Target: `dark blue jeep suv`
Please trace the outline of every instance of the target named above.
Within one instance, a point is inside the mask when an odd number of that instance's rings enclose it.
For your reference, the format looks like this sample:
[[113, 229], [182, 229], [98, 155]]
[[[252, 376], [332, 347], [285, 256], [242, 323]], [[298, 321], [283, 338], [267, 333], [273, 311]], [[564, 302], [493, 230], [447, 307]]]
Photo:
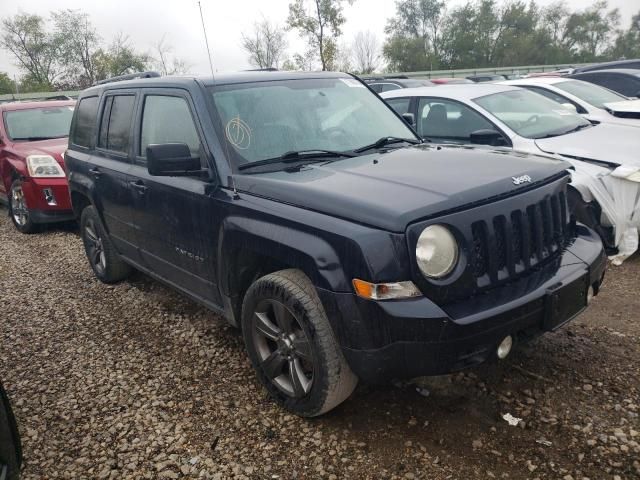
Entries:
[[340, 73], [249, 72], [208, 78], [118, 78], [82, 92], [75, 111], [66, 158], [73, 206], [81, 220], [81, 231], [89, 262], [99, 280], [109, 283], [125, 279], [133, 267], [168, 284], [220, 314], [242, 330], [248, 354], [261, 382], [279, 404], [301, 416], [317, 416], [337, 406], [351, 394], [359, 379], [370, 382], [446, 373], [509, 355], [512, 345], [561, 326], [582, 311], [601, 285], [606, 261], [598, 235], [573, 220], [567, 206], [568, 165], [560, 160], [485, 148], [423, 144], [409, 126], [359, 79]]

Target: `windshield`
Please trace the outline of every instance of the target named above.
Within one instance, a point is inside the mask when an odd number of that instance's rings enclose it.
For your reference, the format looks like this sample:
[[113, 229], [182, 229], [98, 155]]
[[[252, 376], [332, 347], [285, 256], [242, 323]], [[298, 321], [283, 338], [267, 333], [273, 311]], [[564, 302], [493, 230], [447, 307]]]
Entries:
[[598, 108], [604, 109], [605, 108], [604, 104], [623, 101], [627, 100], [627, 98], [600, 86], [590, 83], [582, 81], [571, 80], [571, 81], [560, 82], [555, 84], [556, 87], [579, 98], [584, 101]]
[[67, 137], [69, 134], [69, 130], [73, 113], [73, 106], [62, 106], [58, 107], [37, 108], [5, 112], [5, 127], [8, 135], [13, 141], [26, 140], [24, 141]]
[[278, 157], [290, 152], [324, 150], [337, 152], [352, 151], [373, 143], [384, 137], [399, 137], [415, 140], [416, 136], [384, 103], [357, 80], [350, 78], [320, 78], [261, 82], [211, 87], [212, 93], [230, 155], [240, 165]]
[[551, 100], [539, 94], [526, 90], [520, 89], [493, 94], [474, 99], [476, 103], [493, 115], [522, 137], [533, 139], [561, 135], [577, 129], [587, 127], [590, 123], [574, 112]]

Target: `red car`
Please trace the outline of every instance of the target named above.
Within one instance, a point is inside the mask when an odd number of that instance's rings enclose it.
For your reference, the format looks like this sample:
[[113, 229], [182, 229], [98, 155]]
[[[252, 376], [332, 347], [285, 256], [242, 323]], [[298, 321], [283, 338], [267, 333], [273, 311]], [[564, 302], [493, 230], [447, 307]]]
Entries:
[[8, 203], [10, 216], [16, 228], [23, 233], [35, 233], [43, 224], [74, 219], [64, 167], [64, 152], [67, 147], [69, 130], [75, 102], [68, 100], [58, 101], [25, 102], [0, 104], [0, 185], [0, 202]]
[[468, 79], [464, 78], [456, 77], [457, 78], [450, 77], [452, 78], [440, 78], [430, 79], [431, 82], [437, 85], [452, 84], [473, 84], [474, 82]]

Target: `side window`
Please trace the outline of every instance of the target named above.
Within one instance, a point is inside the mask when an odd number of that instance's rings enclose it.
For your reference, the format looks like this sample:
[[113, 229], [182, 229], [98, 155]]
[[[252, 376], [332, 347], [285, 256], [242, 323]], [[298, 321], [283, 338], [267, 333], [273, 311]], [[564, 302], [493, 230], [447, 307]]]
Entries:
[[382, 89], [381, 91], [383, 92], [400, 89], [401, 87], [395, 84], [387, 83], [383, 83], [385, 84], [381, 84]]
[[102, 116], [98, 146], [110, 151], [122, 153], [128, 153], [129, 149], [132, 116], [135, 103], [135, 95], [116, 95], [107, 97]]
[[556, 103], [563, 104], [567, 103], [573, 105], [578, 113], [583, 114], [588, 113], [579, 105], [567, 98], [561, 95], [543, 88], [536, 87], [530, 86], [525, 86], [526, 89], [534, 92], [544, 96], [556, 102]]
[[199, 156], [200, 148], [200, 140], [187, 102], [184, 98], [178, 97], [154, 95], [147, 95], [144, 102], [139, 155], [146, 156], [146, 147], [151, 144], [182, 143], [187, 144], [193, 157]]
[[487, 120], [478, 113], [466, 106], [457, 102], [441, 99], [422, 98], [419, 103], [417, 125], [418, 132], [422, 137], [431, 138], [438, 138], [454, 140], [461, 142], [469, 142], [471, 133], [479, 130], [488, 129], [495, 130], [496, 128]]
[[370, 84], [371, 89], [375, 92], [377, 93], [381, 93], [382, 91], [382, 86], [383, 85], [375, 83], [377, 84]]
[[386, 101], [392, 109], [396, 111], [400, 115], [402, 115], [409, 112], [410, 103], [411, 99], [409, 98], [393, 98], [391, 99], [386, 99]]
[[82, 98], [76, 109], [76, 118], [74, 128], [70, 140], [71, 144], [87, 148], [93, 148], [97, 121], [98, 98], [97, 96]]

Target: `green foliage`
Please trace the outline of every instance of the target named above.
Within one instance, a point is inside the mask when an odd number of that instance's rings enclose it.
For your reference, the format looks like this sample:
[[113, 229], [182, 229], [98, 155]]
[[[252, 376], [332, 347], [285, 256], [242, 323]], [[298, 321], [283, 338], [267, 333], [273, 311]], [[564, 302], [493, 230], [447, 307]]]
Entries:
[[[621, 18], [617, 9], [609, 10], [607, 0], [598, 0], [584, 10], [571, 12], [559, 1], [542, 8], [533, 0], [471, 0], [448, 11], [444, 3], [437, 0], [396, 0], [396, 16], [388, 21], [386, 31], [389, 35], [383, 49], [390, 71], [417, 71], [444, 68], [466, 68], [516, 65], [591, 62], [604, 59], [611, 55], [633, 57], [638, 56], [640, 27], [614, 35]], [[640, 25], [640, 13], [636, 23]]]
[[0, 94], [6, 94], [15, 93], [15, 85], [13, 80], [9, 77], [7, 73], [3, 72], [0, 72]]
[[76, 10], [61, 10], [50, 13], [49, 19], [35, 14], [20, 13], [2, 20], [2, 33], [0, 37], [0, 46], [12, 55], [23, 74], [21, 81], [21, 91], [27, 92], [40, 91], [50, 91], [55, 88], [66, 89], [85, 88], [97, 81], [108, 77], [147, 69], [150, 59], [147, 54], [137, 52], [129, 43], [127, 37], [119, 34], [108, 48], [103, 47], [100, 39], [87, 14]]
[[[355, 0], [294, 0], [289, 6], [289, 13], [287, 24], [289, 28], [297, 30], [302, 36], [306, 38], [310, 49], [316, 52], [316, 57], [319, 61], [323, 70], [327, 70], [335, 63], [337, 51], [337, 39], [341, 34], [341, 28], [346, 20], [343, 13], [343, 2], [351, 4]], [[301, 59], [306, 59], [306, 53]]]

